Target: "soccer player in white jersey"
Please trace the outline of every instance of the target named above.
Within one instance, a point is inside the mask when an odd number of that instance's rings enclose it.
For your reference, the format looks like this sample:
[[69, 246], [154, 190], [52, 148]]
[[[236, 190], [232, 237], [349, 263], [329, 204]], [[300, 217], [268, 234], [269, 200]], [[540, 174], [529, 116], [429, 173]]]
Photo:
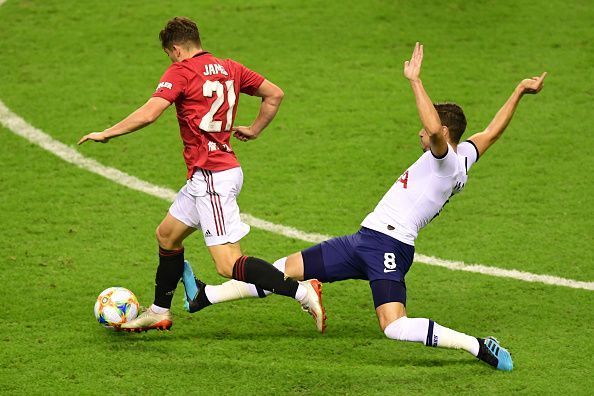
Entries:
[[[332, 239], [279, 260], [273, 265], [293, 279], [317, 279], [323, 282], [331, 282], [349, 279], [369, 280], [380, 327], [389, 339], [422, 343], [427, 346], [462, 349], [500, 370], [510, 371], [513, 367], [511, 356], [493, 337], [476, 338], [442, 326], [429, 319], [407, 317], [405, 276], [413, 261], [415, 240], [420, 230], [439, 214], [450, 198], [464, 189], [469, 169], [501, 135], [509, 123], [523, 95], [538, 93], [542, 88], [546, 74], [521, 81], [511, 96], [485, 130], [460, 143], [460, 139], [466, 127], [466, 120], [461, 108], [455, 104], [433, 104], [419, 79], [424, 47], [417, 42], [411, 60], [404, 63], [404, 74], [411, 83], [423, 128], [419, 135], [424, 154], [402, 174], [371, 213], [361, 223], [362, 227], [357, 233]], [[187, 261], [182, 279], [186, 288], [187, 310], [194, 312], [212, 304], [247, 297], [263, 297], [270, 293], [253, 285], [233, 280], [217, 286], [206, 285], [194, 277]]]

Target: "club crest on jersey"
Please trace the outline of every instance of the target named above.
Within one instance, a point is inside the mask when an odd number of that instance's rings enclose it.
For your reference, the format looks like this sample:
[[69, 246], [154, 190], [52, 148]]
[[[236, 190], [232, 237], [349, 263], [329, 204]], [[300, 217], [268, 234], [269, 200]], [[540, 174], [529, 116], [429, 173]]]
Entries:
[[160, 82], [157, 87], [156, 90], [157, 91], [162, 88], [166, 88], [171, 90], [173, 85], [172, 83], [168, 82]]
[[205, 69], [203, 73], [206, 77], [207, 76], [215, 74], [222, 74], [226, 76], [229, 74], [227, 72], [222, 65], [216, 64], [207, 64], [203, 66], [205, 67]]

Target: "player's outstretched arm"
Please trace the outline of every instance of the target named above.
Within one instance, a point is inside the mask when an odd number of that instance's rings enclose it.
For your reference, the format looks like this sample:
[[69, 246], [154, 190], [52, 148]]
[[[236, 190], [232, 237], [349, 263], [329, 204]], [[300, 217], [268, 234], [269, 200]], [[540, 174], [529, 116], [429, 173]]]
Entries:
[[273, 120], [277, 113], [285, 93], [277, 86], [268, 80], [265, 80], [254, 93], [254, 96], [262, 97], [262, 101], [258, 115], [251, 126], [237, 126], [232, 129], [236, 138], [242, 141], [246, 141], [256, 139], [260, 134], [270, 123]]
[[494, 144], [503, 133], [507, 127], [511, 120], [520, 101], [524, 94], [537, 94], [543, 87], [545, 78], [547, 74], [545, 71], [541, 76], [525, 79], [520, 82], [510, 97], [498, 112], [485, 130], [475, 134], [468, 139], [474, 143], [478, 150], [480, 157], [493, 144]]
[[437, 157], [443, 157], [447, 152], [447, 142], [443, 133], [445, 127], [442, 126], [439, 116], [431, 100], [425, 90], [420, 79], [420, 72], [423, 56], [423, 45], [417, 42], [410, 60], [404, 62], [404, 75], [409, 80], [414, 93], [419, 114], [422, 124], [430, 139], [430, 144], [431, 152]]
[[82, 137], [78, 142], [79, 145], [90, 140], [103, 143], [107, 143], [112, 138], [136, 131], [154, 122], [170, 104], [170, 102], [160, 97], [154, 97], [149, 99], [146, 103], [117, 124], [101, 132], [93, 132]]

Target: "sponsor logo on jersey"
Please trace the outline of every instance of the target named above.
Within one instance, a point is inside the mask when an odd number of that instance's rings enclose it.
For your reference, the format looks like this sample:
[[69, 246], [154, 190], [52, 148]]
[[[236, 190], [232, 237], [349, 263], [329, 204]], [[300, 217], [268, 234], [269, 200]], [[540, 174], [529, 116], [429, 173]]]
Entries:
[[208, 151], [211, 152], [215, 151], [220, 150], [227, 152], [231, 152], [232, 151], [230, 147], [226, 144], [217, 144], [216, 142], [210, 141], [208, 143]]
[[212, 236], [211, 232], [207, 229], [204, 235], [206, 236], [204, 237], [210, 237]]
[[208, 144], [208, 151], [210, 152], [218, 150], [218, 146], [215, 142], [209, 141]]
[[205, 67], [205, 69], [203, 73], [206, 77], [207, 76], [215, 74], [222, 74], [226, 76], [228, 76], [227, 72], [222, 65], [216, 64], [207, 64], [203, 66]]
[[157, 87], [156, 91], [157, 91], [162, 88], [166, 88], [171, 90], [173, 85], [172, 83], [168, 82], [160, 82]]

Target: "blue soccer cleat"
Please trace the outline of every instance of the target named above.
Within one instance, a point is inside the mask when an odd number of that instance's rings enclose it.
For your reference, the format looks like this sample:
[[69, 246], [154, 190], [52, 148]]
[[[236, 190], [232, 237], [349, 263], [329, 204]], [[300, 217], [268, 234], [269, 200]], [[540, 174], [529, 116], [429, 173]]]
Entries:
[[501, 347], [498, 341], [493, 337], [490, 336], [484, 339], [479, 338], [480, 348], [479, 353], [477, 357], [481, 360], [494, 367], [499, 370], [510, 371], [513, 369], [513, 362], [510, 353], [505, 348]]
[[184, 269], [182, 275], [182, 282], [183, 282], [185, 291], [184, 296], [184, 309], [189, 312], [194, 313], [212, 304], [210, 302], [206, 296], [205, 291], [206, 284], [195, 277], [193, 271], [189, 262], [185, 259], [184, 264]]

